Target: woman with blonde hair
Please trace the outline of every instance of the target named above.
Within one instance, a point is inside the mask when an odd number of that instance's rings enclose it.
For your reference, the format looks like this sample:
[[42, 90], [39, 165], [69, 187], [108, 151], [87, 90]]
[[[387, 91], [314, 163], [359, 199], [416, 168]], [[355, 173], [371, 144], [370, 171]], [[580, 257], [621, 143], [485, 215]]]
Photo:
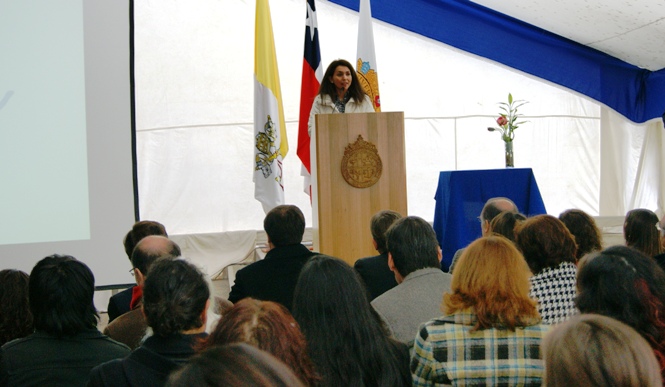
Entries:
[[522, 255], [508, 239], [500, 236], [489, 236], [478, 239], [467, 247], [461, 257], [452, 280], [452, 292], [444, 294], [442, 308], [445, 316], [426, 322], [416, 337], [411, 369], [414, 386], [426, 386], [443, 384], [464, 385], [541, 385], [545, 367], [540, 356], [540, 344], [548, 330], [548, 326], [542, 325], [535, 301], [529, 297], [531, 273]]
[[653, 352], [645, 339], [637, 332], [626, 324], [609, 317], [592, 314], [583, 314], [572, 318], [556, 327], [543, 341], [543, 350], [546, 366], [545, 383], [548, 387], [603, 386], [662, 386], [660, 367]]

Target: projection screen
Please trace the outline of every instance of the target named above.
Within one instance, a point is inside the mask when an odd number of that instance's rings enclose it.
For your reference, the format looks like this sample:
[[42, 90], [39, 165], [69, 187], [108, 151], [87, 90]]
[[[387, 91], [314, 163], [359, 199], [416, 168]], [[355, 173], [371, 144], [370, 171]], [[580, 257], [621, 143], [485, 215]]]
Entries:
[[130, 69], [130, 3], [121, 1], [67, 1], [3, 0], [0, 4], [0, 216], [0, 269], [12, 268], [29, 272], [39, 259], [54, 253], [71, 255], [86, 263], [95, 274], [97, 286], [132, 283], [133, 279], [128, 272], [131, 267], [122, 247], [122, 239], [135, 220]]

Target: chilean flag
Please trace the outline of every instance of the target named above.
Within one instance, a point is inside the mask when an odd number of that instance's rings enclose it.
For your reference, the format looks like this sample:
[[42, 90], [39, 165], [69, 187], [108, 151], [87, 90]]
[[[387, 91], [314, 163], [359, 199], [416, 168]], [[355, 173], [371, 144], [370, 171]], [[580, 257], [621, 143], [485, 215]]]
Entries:
[[305, 31], [304, 54], [302, 77], [299, 122], [297, 155], [301, 159], [303, 166], [301, 174], [305, 177], [305, 185], [304, 189], [306, 193], [310, 194], [310, 176], [311, 172], [310, 161], [310, 136], [308, 132], [308, 121], [313, 102], [319, 90], [321, 80], [323, 76], [319, 43], [316, 13], [315, 0], [307, 0], [306, 26]]

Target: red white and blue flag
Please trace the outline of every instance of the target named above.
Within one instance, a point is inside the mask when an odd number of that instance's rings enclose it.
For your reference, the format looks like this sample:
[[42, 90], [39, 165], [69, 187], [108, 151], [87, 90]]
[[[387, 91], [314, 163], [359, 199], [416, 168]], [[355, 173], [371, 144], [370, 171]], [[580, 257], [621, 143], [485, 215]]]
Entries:
[[321, 64], [321, 60], [316, 12], [315, 0], [307, 0], [306, 20], [304, 50], [304, 56], [302, 74], [301, 95], [299, 121], [297, 154], [302, 162], [302, 171], [301, 173], [304, 177], [304, 191], [311, 196], [310, 178], [311, 174], [310, 153], [310, 135], [308, 131], [308, 124], [309, 116], [313, 102], [318, 92], [323, 75]]

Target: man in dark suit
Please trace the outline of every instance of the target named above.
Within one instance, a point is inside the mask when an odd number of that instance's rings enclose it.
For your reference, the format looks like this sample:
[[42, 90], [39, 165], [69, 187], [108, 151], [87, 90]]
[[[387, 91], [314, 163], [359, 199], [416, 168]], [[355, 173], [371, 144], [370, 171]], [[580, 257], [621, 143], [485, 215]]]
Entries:
[[234, 303], [244, 298], [249, 297], [266, 301], [272, 301], [280, 303], [290, 310], [294, 291], [300, 271], [307, 260], [315, 254], [301, 244], [305, 228], [305, 219], [300, 209], [292, 205], [282, 205], [276, 207], [269, 212], [264, 219], [264, 229], [267, 235], [269, 250], [264, 259], [253, 263], [237, 272], [234, 284], [229, 295], [229, 301]]
[[[504, 197], [495, 197], [489, 199], [485, 204], [478, 219], [479, 219], [481, 227], [481, 235], [486, 236], [490, 231], [490, 224], [492, 220], [502, 212], [507, 211], [515, 213], [519, 212], [517, 207], [513, 201]], [[448, 269], [448, 273], [452, 274], [455, 266], [462, 254], [465, 248], [461, 248], [456, 251], [453, 257], [449, 268]]]
[[108, 324], [103, 333], [111, 338], [128, 346], [133, 350], [139, 346], [146, 333], [147, 323], [145, 316], [141, 308], [142, 304], [142, 289], [150, 269], [158, 260], [167, 259], [175, 259], [181, 256], [181, 251], [179, 246], [174, 242], [163, 236], [149, 235], [139, 241], [134, 248], [131, 259], [138, 288], [137, 300], [130, 311], [123, 314]]
[[[146, 220], [137, 222], [133, 226], [131, 230], [127, 233], [123, 241], [124, 249], [131, 263], [133, 249], [140, 240], [149, 235], [156, 235], [168, 237], [165, 227], [160, 222]], [[138, 291], [138, 286], [132, 286], [112, 296], [109, 300], [107, 308], [109, 323], [119, 316], [133, 309], [132, 307], [136, 304], [138, 298], [134, 293]]]
[[390, 269], [388, 265], [388, 251], [386, 245], [385, 233], [394, 222], [402, 217], [400, 214], [394, 211], [386, 210], [377, 213], [372, 217], [370, 225], [374, 246], [380, 255], [360, 259], [355, 262], [354, 267], [365, 283], [370, 301], [374, 299], [397, 285], [394, 274]]

